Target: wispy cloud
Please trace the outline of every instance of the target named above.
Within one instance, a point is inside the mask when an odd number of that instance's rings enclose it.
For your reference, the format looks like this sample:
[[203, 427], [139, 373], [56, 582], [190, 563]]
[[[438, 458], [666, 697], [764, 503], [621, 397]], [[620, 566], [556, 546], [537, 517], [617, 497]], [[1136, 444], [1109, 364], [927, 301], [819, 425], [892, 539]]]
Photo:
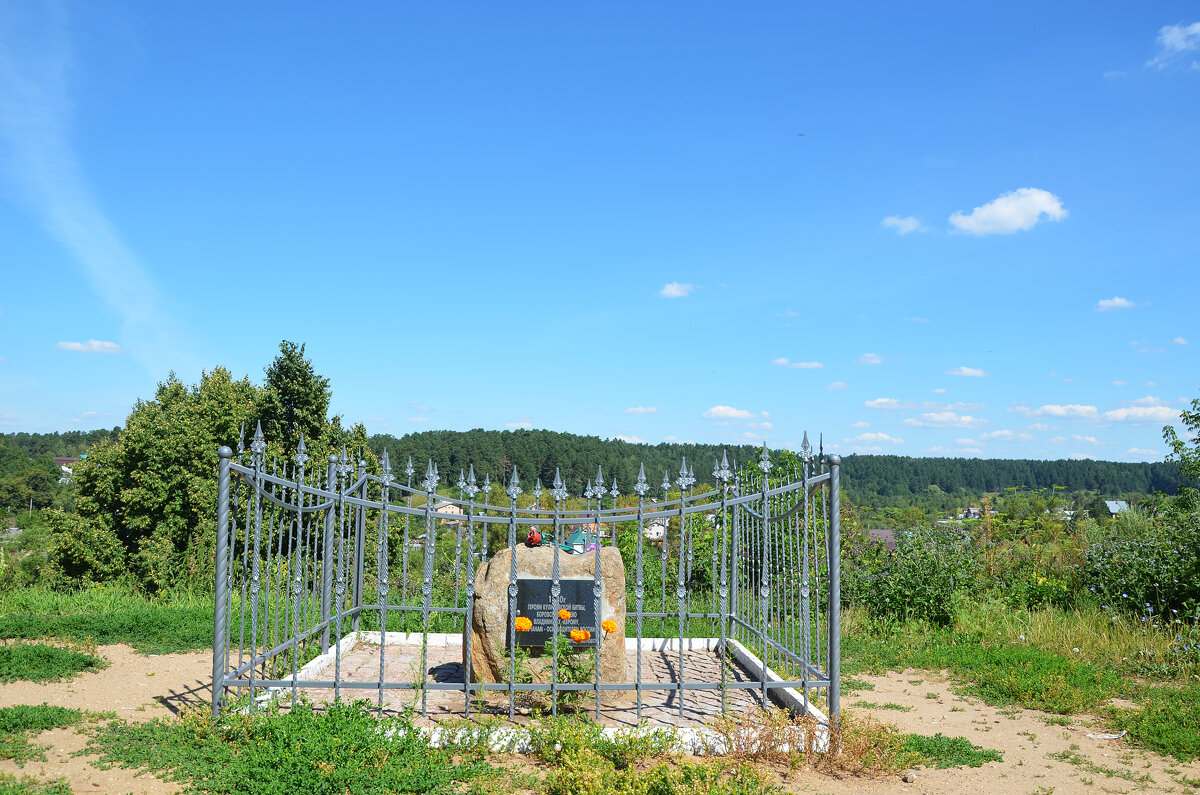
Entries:
[[1118, 422], [1127, 422], [1140, 423], [1151, 422], [1156, 423], [1171, 422], [1179, 419], [1179, 411], [1166, 406], [1158, 406], [1136, 405], [1104, 412], [1105, 419]]
[[670, 282], [663, 286], [659, 292], [660, 296], [666, 298], [681, 298], [686, 297], [693, 291], [694, 287], [691, 283]]
[[122, 337], [133, 355], [155, 373], [193, 365], [186, 351], [193, 346], [181, 345], [169, 339], [169, 323], [160, 295], [101, 207], [70, 142], [72, 102], [68, 85], [74, 68], [65, 4], [23, 4], [9, 7], [0, 17], [0, 146], [8, 150], [9, 173], [17, 195], [31, 210], [51, 236], [66, 248], [83, 269], [93, 290], [122, 318]]
[[520, 420], [506, 423], [506, 428], [514, 430], [517, 429], [532, 429], [532, 423], [526, 419], [522, 419]]
[[893, 215], [886, 217], [882, 220], [882, 225], [886, 228], [894, 230], [897, 234], [902, 236], [917, 231], [925, 231], [926, 228], [917, 217], [909, 216], [902, 217]]
[[1008, 411], [1033, 416], [1046, 416], [1066, 418], [1093, 419], [1098, 417], [1098, 408], [1092, 405], [1072, 404], [1061, 405], [1053, 404], [1048, 404], [1032, 410], [1025, 406], [1019, 406], [1008, 409]]
[[882, 432], [867, 432], [853, 437], [852, 441], [857, 443], [878, 444], [893, 444], [897, 445], [905, 443], [903, 439], [894, 437]]
[[702, 416], [707, 419], [730, 420], [745, 420], [756, 419], [760, 416], [769, 416], [765, 411], [760, 415], [746, 410], [740, 409], [725, 405], [716, 405], [703, 412]]
[[989, 424], [986, 419], [967, 415], [960, 415], [952, 411], [926, 412], [915, 418], [906, 418], [903, 423], [911, 427], [950, 428], [969, 428]]
[[[1161, 27], [1157, 37], [1158, 53], [1145, 65], [1161, 69], [1188, 60], [1186, 53], [1196, 52], [1200, 47], [1200, 21], [1187, 24], [1181, 23]], [[1193, 57], [1190, 63], [1191, 69], [1200, 69], [1200, 63]]]
[[784, 357], [780, 357], [772, 360], [772, 364], [776, 366], [780, 366], [792, 369], [821, 369], [824, 365], [820, 362], [813, 361], [805, 362], [793, 362]]
[[882, 364], [882, 359], [878, 354], [872, 353], [866, 353], [857, 358], [860, 365], [878, 365]]
[[629, 443], [645, 443], [645, 440], [634, 435], [621, 435], [619, 434], [613, 437], [614, 439]]
[[658, 413], [658, 409], [652, 406], [648, 407], [640, 406], [633, 406], [624, 410], [624, 413], [635, 415], [645, 415]]
[[960, 366], [946, 371], [944, 374], [965, 377], [983, 377], [987, 375], [984, 370], [977, 368], [973, 368], [964, 366]]
[[956, 212], [950, 216], [949, 222], [956, 230], [979, 236], [998, 234], [1009, 234], [1030, 229], [1044, 218], [1058, 222], [1069, 215], [1059, 198], [1050, 192], [1035, 188], [1022, 188], [1003, 194], [989, 203], [977, 207], [969, 214]]
[[61, 341], [56, 344], [57, 349], [87, 353], [112, 354], [123, 353], [124, 351], [120, 346], [113, 342], [96, 340], [88, 340], [87, 342]]
[[1114, 297], [1110, 299], [1101, 299], [1097, 302], [1096, 311], [1110, 311], [1118, 309], [1131, 308], [1137, 306], [1134, 302], [1128, 299], [1121, 297]]
[[419, 417], [406, 417], [404, 422], [415, 423], [420, 424], [430, 422], [428, 417]]
[[828, 384], [827, 390], [834, 391], [846, 390], [848, 388], [845, 382], [841, 381], [836, 381]]
[[1188, 345], [1188, 340], [1181, 336], [1177, 336], [1171, 341], [1175, 344], [1180, 345]]

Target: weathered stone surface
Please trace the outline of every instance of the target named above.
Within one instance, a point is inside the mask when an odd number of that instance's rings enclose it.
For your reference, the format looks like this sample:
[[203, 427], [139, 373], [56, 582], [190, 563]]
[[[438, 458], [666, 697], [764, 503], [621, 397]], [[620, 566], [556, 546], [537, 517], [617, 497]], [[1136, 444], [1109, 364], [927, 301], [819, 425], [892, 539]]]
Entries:
[[[470, 668], [473, 681], [489, 683], [507, 682], [509, 677], [508, 631], [510, 622], [508, 590], [513, 552], [506, 549], [478, 568], [475, 577], [475, 590], [470, 642]], [[626, 586], [624, 563], [617, 548], [606, 547], [601, 549], [601, 620], [614, 620], [617, 631], [610, 633], [601, 632], [600, 655], [601, 682], [629, 682], [626, 670], [625, 641]], [[515, 549], [518, 578], [551, 578], [554, 550], [548, 545], [531, 548], [520, 546]], [[573, 555], [559, 551], [560, 578], [593, 577], [595, 563], [595, 552]], [[543, 664], [531, 659], [530, 669], [536, 681], [550, 681], [549, 656]], [[464, 665], [467, 665], [465, 640], [464, 636]]]

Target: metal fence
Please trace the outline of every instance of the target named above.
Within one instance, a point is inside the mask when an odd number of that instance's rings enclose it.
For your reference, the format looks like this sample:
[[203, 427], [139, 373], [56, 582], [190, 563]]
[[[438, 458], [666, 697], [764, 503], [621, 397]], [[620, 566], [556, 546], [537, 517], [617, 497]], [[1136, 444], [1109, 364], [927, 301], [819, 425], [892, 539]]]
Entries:
[[[723, 708], [730, 691], [756, 689], [764, 703], [783, 692], [801, 695], [801, 710], [823, 691], [830, 718], [839, 715], [839, 457], [812, 451], [806, 435], [795, 466], [776, 465], [764, 445], [760, 459], [741, 468], [725, 459], [713, 463], [713, 486], [698, 492], [694, 469], [686, 463], [653, 486], [642, 469], [626, 495], [599, 470], [579, 499], [572, 499], [557, 473], [550, 489], [522, 482], [514, 469], [502, 491], [487, 474], [480, 484], [472, 465], [447, 492], [432, 461], [419, 482], [411, 460], [397, 473], [384, 451], [378, 473], [342, 454], [312, 467], [302, 439], [285, 467], [268, 461], [260, 427], [247, 451], [220, 448], [213, 667], [213, 715], [235, 701], [253, 709], [268, 696], [297, 699], [303, 689], [331, 689], [335, 697], [374, 695], [382, 711], [386, 690], [417, 690], [424, 715], [431, 690], [460, 690], [465, 716], [480, 695], [507, 693], [509, 716], [522, 691], [549, 691], [554, 711], [562, 694], [593, 696], [598, 717], [603, 690], [633, 690], [639, 720], [647, 691], [675, 690], [678, 709], [698, 690], [720, 690]], [[558, 618], [554, 618], [554, 668], [549, 682], [473, 682], [470, 650], [477, 566], [499, 553], [514, 549], [508, 590], [510, 626], [516, 607], [517, 549], [532, 529], [555, 543], [550, 588], [556, 609], [562, 594], [561, 561], [569, 553], [568, 532], [585, 528], [583, 555], [593, 558], [594, 636], [600, 639], [601, 549], [617, 545], [626, 568], [628, 644], [637, 652], [631, 682], [601, 681], [598, 652], [591, 682], [568, 681], [557, 668]], [[427, 674], [430, 636], [462, 635], [465, 671], [461, 682], [431, 681]], [[341, 667], [345, 648], [371, 631], [379, 634], [379, 675], [352, 682]], [[419, 664], [410, 681], [392, 681], [384, 674], [391, 636], [420, 646]], [[688, 676], [683, 652], [688, 638], [707, 638], [723, 661], [718, 674]], [[643, 677], [643, 648], [678, 649], [678, 675], [669, 683]], [[751, 679], [728, 675], [736, 653], [741, 665], [750, 659]], [[507, 653], [515, 675], [519, 650], [510, 633]], [[656, 638], [675, 639], [655, 647], [644, 642]]]

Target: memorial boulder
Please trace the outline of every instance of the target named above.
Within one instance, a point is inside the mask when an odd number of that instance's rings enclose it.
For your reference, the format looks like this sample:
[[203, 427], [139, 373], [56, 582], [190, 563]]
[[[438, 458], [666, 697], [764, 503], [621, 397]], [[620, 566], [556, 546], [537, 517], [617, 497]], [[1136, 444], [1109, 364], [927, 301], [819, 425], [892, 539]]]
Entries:
[[[470, 668], [472, 681], [487, 683], [508, 682], [510, 673], [509, 643], [513, 640], [530, 655], [527, 664], [534, 681], [550, 682], [548, 646], [552, 643], [554, 610], [551, 588], [555, 549], [548, 545], [534, 547], [521, 546], [501, 552], [476, 570], [472, 623], [465, 631], [470, 633]], [[559, 550], [560, 590], [559, 608], [570, 611], [571, 619], [558, 621], [559, 643], [580, 650], [599, 647], [600, 682], [627, 682], [625, 647], [626, 586], [624, 564], [618, 549], [605, 547], [600, 550], [601, 591], [600, 614], [597, 618], [593, 587], [596, 556], [594, 552], [573, 555]], [[509, 589], [514, 553], [516, 557], [517, 610], [511, 616]], [[567, 638], [571, 630], [590, 630], [592, 638], [578, 645]], [[509, 633], [517, 618], [528, 619], [528, 630]], [[597, 631], [597, 626], [607, 620], [616, 625], [613, 632]], [[469, 663], [466, 657], [467, 644], [464, 636], [464, 667]]]

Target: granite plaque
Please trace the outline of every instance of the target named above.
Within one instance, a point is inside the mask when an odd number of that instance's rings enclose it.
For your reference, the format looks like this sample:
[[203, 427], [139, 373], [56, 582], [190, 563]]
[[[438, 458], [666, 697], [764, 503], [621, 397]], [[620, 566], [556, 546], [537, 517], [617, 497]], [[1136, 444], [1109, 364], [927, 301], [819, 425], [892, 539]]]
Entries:
[[[524, 647], [543, 647], [551, 643], [554, 624], [554, 607], [551, 595], [552, 580], [547, 578], [517, 578], [516, 616], [529, 618], [533, 626], [529, 631], [515, 633], [517, 645]], [[596, 648], [599, 639], [597, 635], [596, 601], [593, 591], [594, 578], [560, 578], [559, 609], [571, 612], [571, 619], [557, 621], [561, 644], [563, 635], [569, 635], [571, 630], [586, 629], [592, 633], [592, 637], [580, 645], [567, 640], [569, 644], [583, 648]]]

